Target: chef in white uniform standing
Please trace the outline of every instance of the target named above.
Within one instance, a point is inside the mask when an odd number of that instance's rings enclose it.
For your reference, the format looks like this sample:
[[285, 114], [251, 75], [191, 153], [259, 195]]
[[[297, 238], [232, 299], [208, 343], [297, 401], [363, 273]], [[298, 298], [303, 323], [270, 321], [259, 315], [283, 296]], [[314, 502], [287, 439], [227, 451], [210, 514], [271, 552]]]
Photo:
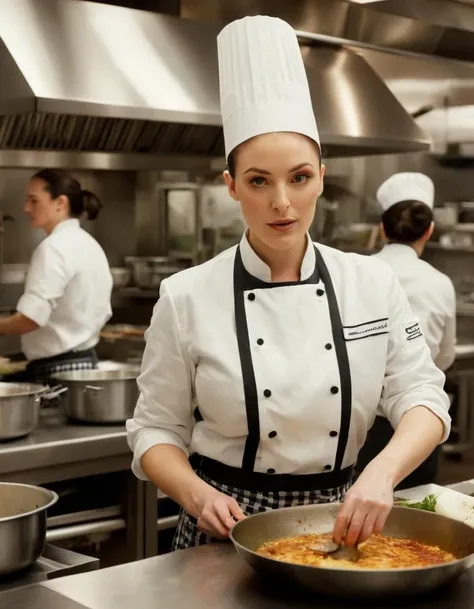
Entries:
[[25, 211], [30, 218], [33, 227], [44, 229], [46, 237], [35, 250], [28, 271], [24, 293], [19, 300], [15, 314], [0, 320], [0, 334], [21, 336], [22, 356], [29, 360], [26, 370], [8, 376], [5, 380], [14, 381], [48, 382], [55, 372], [93, 368], [97, 366], [97, 358], [94, 348], [98, 342], [100, 330], [112, 314], [110, 302], [113, 281], [105, 253], [97, 241], [80, 227], [80, 218], [86, 216], [90, 221], [97, 217], [102, 206], [96, 196], [82, 189], [80, 183], [65, 171], [53, 169], [44, 169], [33, 176], [29, 182], [26, 196]]
[[428, 241], [431, 237], [434, 229], [433, 214], [435, 190], [432, 180], [422, 173], [404, 172], [393, 175], [382, 184], [377, 193], [377, 198], [383, 210], [381, 229], [387, 245], [376, 255], [391, 266], [400, 281], [415, 314], [419, 317], [422, 329], [433, 359], [438, 367], [445, 372], [455, 360], [456, 333], [456, 296], [454, 287], [450, 278], [420, 258]]
[[[234, 522], [256, 512], [287, 506], [344, 500], [334, 530], [334, 540], [352, 544], [381, 529], [392, 505], [393, 487], [423, 461], [449, 433], [448, 399], [443, 390], [444, 375], [434, 365], [423, 337], [413, 338], [414, 319], [406, 298], [392, 271], [380, 260], [343, 253], [311, 242], [308, 232], [323, 185], [319, 138], [302, 57], [294, 30], [283, 20], [260, 16], [241, 19], [225, 27], [218, 37], [220, 93], [228, 169], [224, 176], [231, 196], [239, 203], [248, 228], [239, 244], [206, 263], [177, 274], [163, 282], [147, 335], [139, 384], [140, 396], [133, 418], [127, 422], [129, 442], [134, 453], [133, 470], [140, 479], [149, 479], [182, 506], [173, 548], [184, 548], [227, 537]], [[374, 419], [382, 390], [386, 414], [397, 431], [389, 446], [369, 466], [351, 489], [353, 467]]]
[[[432, 180], [424, 174], [415, 172], [402, 172], [392, 176], [381, 185], [377, 193], [377, 199], [383, 211], [381, 229], [386, 244], [376, 256], [390, 265], [403, 287], [413, 311], [417, 316], [434, 362], [444, 372], [454, 363], [456, 340], [456, 295], [451, 279], [420, 258], [433, 232], [433, 213], [435, 190]], [[363, 468], [386, 446], [393, 434], [393, 428], [381, 411], [370, 431], [366, 443], [359, 456], [358, 467]], [[438, 447], [424, 463], [402, 482], [400, 488], [433, 483], [436, 477], [439, 452]]]

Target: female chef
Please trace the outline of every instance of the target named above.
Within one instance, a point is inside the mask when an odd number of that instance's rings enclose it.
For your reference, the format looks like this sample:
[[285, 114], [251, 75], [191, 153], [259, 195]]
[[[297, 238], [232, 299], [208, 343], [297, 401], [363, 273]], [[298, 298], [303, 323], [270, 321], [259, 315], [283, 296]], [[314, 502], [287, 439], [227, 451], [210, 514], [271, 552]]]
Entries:
[[25, 208], [33, 227], [43, 229], [47, 235], [34, 252], [26, 279], [25, 291], [18, 303], [16, 314], [0, 320], [0, 335], [21, 335], [22, 350], [28, 362], [26, 370], [9, 376], [9, 381], [48, 381], [50, 376], [60, 371], [92, 368], [96, 366], [97, 359], [94, 348], [98, 341], [100, 330], [111, 315], [110, 301], [112, 286], [112, 279], [107, 259], [103, 250], [96, 240], [80, 227], [79, 219], [85, 214], [89, 220], [95, 219], [100, 212], [101, 204], [93, 194], [83, 190], [79, 182], [63, 170], [44, 169], [32, 177], [28, 185]]
[[[445, 372], [455, 360], [456, 330], [456, 301], [455, 290], [450, 278], [420, 258], [433, 231], [434, 184], [428, 176], [420, 173], [405, 172], [393, 175], [380, 186], [377, 193], [377, 198], [383, 210], [381, 228], [386, 244], [376, 256], [391, 266], [405, 291], [412, 309], [419, 319], [421, 327], [435, 364]], [[386, 446], [393, 434], [393, 428], [380, 411], [359, 456], [357, 467], [363, 468]], [[402, 482], [400, 489], [435, 482], [439, 449], [437, 448], [424, 463]]]
[[[279, 19], [260, 16], [241, 19], [225, 27], [218, 37], [220, 92], [228, 170], [224, 173], [230, 195], [240, 204], [248, 229], [239, 244], [206, 263], [177, 274], [163, 282], [149, 329], [139, 382], [140, 396], [133, 418], [127, 424], [130, 445], [134, 451], [133, 470], [141, 479], [149, 479], [182, 506], [173, 548], [183, 548], [226, 537], [234, 522], [258, 511], [310, 503], [343, 501], [334, 530], [334, 540], [352, 544], [381, 529], [391, 507], [393, 487], [416, 467], [449, 432], [448, 398], [443, 391], [444, 376], [433, 364], [421, 332], [413, 333], [415, 322], [404, 293], [390, 269], [382, 261], [345, 253], [312, 243], [307, 234], [323, 184], [319, 138], [302, 58], [293, 28]], [[384, 411], [397, 431], [389, 446], [369, 465], [350, 491], [354, 463], [373, 421], [382, 390], [384, 394]]]

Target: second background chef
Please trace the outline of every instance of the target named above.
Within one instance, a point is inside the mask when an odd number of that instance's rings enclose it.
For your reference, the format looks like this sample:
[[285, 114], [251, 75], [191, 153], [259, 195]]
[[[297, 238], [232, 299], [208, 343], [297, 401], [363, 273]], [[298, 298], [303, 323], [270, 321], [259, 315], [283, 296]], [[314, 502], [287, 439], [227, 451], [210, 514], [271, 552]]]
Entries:
[[[420, 324], [434, 362], [444, 372], [454, 363], [456, 340], [456, 298], [454, 286], [450, 278], [421, 259], [424, 249], [434, 230], [433, 215], [435, 192], [433, 181], [427, 176], [418, 172], [395, 173], [378, 188], [377, 197], [383, 211], [381, 229], [386, 244], [376, 256], [388, 264], [396, 274], [407, 296], [413, 310], [420, 320]], [[393, 435], [393, 428], [380, 407], [373, 427], [369, 432], [366, 442], [359, 456], [357, 469], [360, 471], [385, 448]], [[400, 489], [436, 482], [440, 450], [438, 446], [425, 462], [400, 484]]]

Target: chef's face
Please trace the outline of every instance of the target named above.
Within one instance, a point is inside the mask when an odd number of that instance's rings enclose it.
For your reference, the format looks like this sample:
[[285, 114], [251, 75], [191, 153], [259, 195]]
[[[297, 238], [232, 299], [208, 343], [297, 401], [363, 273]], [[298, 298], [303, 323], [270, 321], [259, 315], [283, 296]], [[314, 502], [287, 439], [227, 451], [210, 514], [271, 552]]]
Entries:
[[53, 199], [47, 188], [47, 183], [39, 179], [32, 179], [28, 184], [24, 209], [25, 213], [29, 216], [32, 226], [36, 228], [41, 228], [49, 232], [60, 222], [68, 217], [68, 202], [67, 197], [63, 196]]
[[231, 197], [240, 203], [244, 218], [254, 239], [273, 249], [287, 249], [296, 246], [302, 241], [313, 220], [317, 198], [321, 194], [323, 186], [324, 167], [320, 163], [319, 151], [313, 141], [300, 134], [284, 132], [259, 135], [239, 146], [235, 160], [234, 176], [226, 171], [224, 175]]

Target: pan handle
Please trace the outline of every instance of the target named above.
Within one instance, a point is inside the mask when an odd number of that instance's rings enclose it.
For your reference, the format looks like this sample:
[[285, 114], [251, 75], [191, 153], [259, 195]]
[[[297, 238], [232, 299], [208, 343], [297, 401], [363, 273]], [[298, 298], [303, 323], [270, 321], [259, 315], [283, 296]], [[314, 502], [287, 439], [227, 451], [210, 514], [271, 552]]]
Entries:
[[69, 390], [67, 389], [69, 388], [58, 385], [51, 388], [47, 388], [44, 393], [41, 394], [41, 399], [47, 400], [51, 400], [54, 399], [63, 393]]

